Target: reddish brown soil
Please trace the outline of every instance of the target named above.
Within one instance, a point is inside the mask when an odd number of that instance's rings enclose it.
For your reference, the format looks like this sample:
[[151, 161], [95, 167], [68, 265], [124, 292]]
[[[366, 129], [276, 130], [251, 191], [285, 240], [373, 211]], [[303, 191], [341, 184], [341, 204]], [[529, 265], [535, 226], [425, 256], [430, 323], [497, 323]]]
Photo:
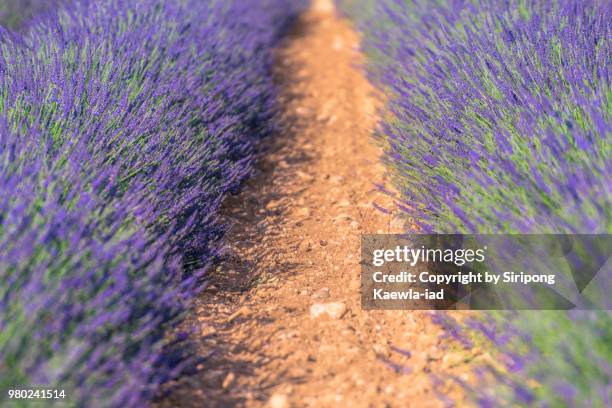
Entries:
[[[408, 311], [362, 311], [360, 306], [359, 285], [360, 234], [397, 232], [403, 229], [401, 223], [373, 207], [373, 203], [392, 209], [390, 198], [377, 192], [373, 183], [385, 182], [384, 171], [379, 163], [380, 149], [371, 142], [371, 134], [376, 122], [377, 103], [373, 90], [359, 70], [358, 38], [346, 22], [337, 17], [327, 2], [320, 2], [300, 18], [278, 54], [277, 78], [282, 89], [284, 131], [266, 145], [268, 152], [259, 166], [259, 172], [241, 194], [226, 201], [224, 215], [231, 229], [226, 238], [228, 260], [211, 274], [213, 285], [199, 298], [186, 325], [198, 327], [195, 352], [204, 357], [214, 350], [195, 374], [164, 386], [168, 395], [155, 405], [162, 407], [246, 406], [297, 407], [429, 407], [444, 406], [436, 394], [442, 393], [465, 403], [459, 390], [448, 381], [434, 387], [431, 374], [446, 380], [450, 374], [466, 378], [474, 351], [468, 352], [440, 338], [441, 330], [429, 320], [428, 312]], [[314, 303], [341, 302], [347, 309], [341, 318], [311, 317], [310, 308]], [[397, 372], [384, 363], [388, 360], [406, 367], [409, 373]], [[409, 358], [392, 350], [392, 345], [412, 352]]]

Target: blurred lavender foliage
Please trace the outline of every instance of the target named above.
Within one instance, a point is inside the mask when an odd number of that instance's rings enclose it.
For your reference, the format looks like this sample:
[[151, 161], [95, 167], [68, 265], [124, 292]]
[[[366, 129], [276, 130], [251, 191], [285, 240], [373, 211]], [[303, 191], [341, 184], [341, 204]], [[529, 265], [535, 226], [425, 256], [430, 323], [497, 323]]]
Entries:
[[[530, 233], [610, 233], [612, 229], [611, 204], [612, 191], [611, 124], [612, 3], [608, 1], [548, 0], [414, 0], [338, 0], [339, 5], [365, 35], [363, 47], [369, 58], [369, 75], [388, 97], [388, 107], [379, 137], [386, 149], [384, 160], [393, 175], [393, 184], [403, 196], [398, 208], [425, 232]], [[612, 318], [609, 312], [575, 312], [490, 313], [480, 322], [471, 322], [472, 333], [480, 333], [479, 339], [492, 341], [508, 360], [504, 368], [488, 367], [499, 386], [487, 391], [486, 386], [474, 391], [482, 405], [535, 404], [542, 406], [611, 406]], [[599, 292], [609, 294], [611, 282], [599, 282]]]
[[45, 12], [50, 11], [68, 0], [0, 0], [0, 25], [6, 28], [15, 30], [26, 28], [35, 17]]
[[69, 406], [141, 406], [151, 397], [160, 383], [180, 373], [187, 361], [164, 353], [165, 330], [173, 327], [199, 286], [198, 281], [217, 254], [224, 229], [215, 216], [224, 195], [238, 189], [242, 180], [249, 175], [257, 141], [272, 130], [275, 92], [270, 73], [273, 45], [304, 2], [285, 0], [208, 0], [80, 0], [36, 20], [23, 35], [1, 30], [0, 76], [0, 406], [14, 386], [41, 385], [66, 389]]

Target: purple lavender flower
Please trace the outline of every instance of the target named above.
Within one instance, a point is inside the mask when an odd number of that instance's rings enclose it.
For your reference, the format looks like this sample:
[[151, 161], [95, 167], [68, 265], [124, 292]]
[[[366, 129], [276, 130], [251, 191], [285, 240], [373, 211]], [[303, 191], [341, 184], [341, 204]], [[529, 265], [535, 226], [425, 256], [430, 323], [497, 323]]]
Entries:
[[[369, 57], [368, 70], [371, 79], [386, 93], [388, 111], [377, 135], [386, 147], [383, 160], [393, 174], [394, 186], [400, 195], [396, 206], [425, 233], [611, 233], [612, 163], [610, 151], [612, 131], [610, 103], [612, 54], [612, 9], [609, 2], [596, 0], [514, 0], [380, 1], [338, 0], [339, 5], [364, 33], [363, 47]], [[492, 369], [497, 386], [493, 392], [475, 396], [484, 405], [509, 405], [570, 406], [574, 405], [605, 406], [610, 397], [610, 378], [605, 369], [611, 365], [609, 348], [611, 317], [607, 307], [607, 282], [592, 288], [600, 293], [602, 312], [491, 313], [483, 316], [483, 321], [465, 328], [437, 313], [433, 318], [451, 337], [488, 341], [508, 363], [503, 374]], [[562, 394], [554, 390], [560, 382], [566, 385]]]
[[[258, 140], [272, 131], [274, 110], [274, 88], [270, 74], [272, 50], [283, 28], [303, 4], [284, 0], [241, 1], [76, 0], [50, 14], [38, 17], [22, 35], [1, 31], [0, 72], [0, 327], [5, 335], [0, 336], [0, 390], [30, 383], [66, 389], [75, 406], [141, 406], [155, 391], [158, 385], [179, 372], [186, 362], [166, 358], [164, 335], [175, 324], [200, 286], [205, 269], [217, 257], [224, 228], [215, 217], [223, 198], [248, 176]], [[0, 401], [8, 394], [0, 391]]]

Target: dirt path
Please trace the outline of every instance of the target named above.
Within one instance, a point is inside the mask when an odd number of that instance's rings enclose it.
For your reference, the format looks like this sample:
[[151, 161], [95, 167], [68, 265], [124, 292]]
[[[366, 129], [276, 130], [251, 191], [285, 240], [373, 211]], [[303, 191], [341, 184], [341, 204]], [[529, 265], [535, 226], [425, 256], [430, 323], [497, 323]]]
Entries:
[[[212, 276], [213, 284], [200, 298], [189, 324], [198, 326], [197, 349], [206, 359], [197, 373], [172, 385], [170, 395], [157, 405], [163, 407], [244, 406], [299, 407], [444, 406], [436, 394], [461, 395], [446, 383], [433, 387], [431, 373], [441, 378], [466, 373], [465, 353], [438, 339], [441, 331], [430, 320], [426, 312], [379, 311], [365, 312], [360, 309], [359, 288], [360, 234], [398, 232], [402, 227], [372, 205], [391, 207], [388, 197], [376, 192], [373, 183], [384, 181], [384, 169], [378, 164], [379, 148], [372, 144], [370, 135], [375, 124], [376, 102], [370, 85], [359, 70], [358, 38], [345, 21], [338, 20], [328, 2], [317, 2], [313, 9], [300, 18], [278, 55], [278, 80], [283, 89], [281, 103], [285, 109], [283, 133], [267, 146], [269, 151], [256, 176], [240, 195], [229, 200], [224, 211], [230, 225], [228, 259]], [[311, 305], [336, 302], [341, 318], [311, 317]], [[395, 346], [411, 352], [411, 358], [394, 350]]]

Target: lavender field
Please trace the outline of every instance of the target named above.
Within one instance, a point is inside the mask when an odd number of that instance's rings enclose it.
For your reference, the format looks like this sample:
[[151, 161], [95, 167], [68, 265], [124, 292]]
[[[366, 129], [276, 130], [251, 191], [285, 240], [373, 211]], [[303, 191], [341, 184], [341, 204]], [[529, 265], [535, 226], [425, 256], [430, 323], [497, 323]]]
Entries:
[[[575, 274], [567, 282], [590, 297], [585, 310], [498, 310], [494, 306], [463, 314], [460, 299], [399, 299], [401, 308], [363, 303], [368, 290], [366, 237], [372, 237], [372, 282], [422, 289], [413, 281], [400, 282], [407, 264], [387, 257], [386, 240], [421, 234], [562, 234], [541, 258], [524, 261], [536, 270], [554, 255], [564, 260], [567, 234], [609, 236], [612, 231], [612, 2], [605, 0], [0, 0], [0, 406], [141, 407], [370, 407], [375, 406], [612, 407], [612, 323], [609, 275], [592, 273], [580, 289]], [[610, 254], [609, 239], [598, 247], [575, 246], [573, 266], [593, 266], [587, 259]], [[61, 401], [20, 396], [15, 389], [63, 390]], [[420, 247], [420, 253], [456, 244], [443, 239]], [[517, 304], [529, 304], [537, 289], [521, 291]], [[431, 263], [414, 256], [411, 268], [430, 268]], [[516, 253], [503, 246], [497, 259], [515, 258]], [[450, 285], [452, 271], [440, 269]]]
[[[402, 194], [399, 209], [424, 232], [499, 233], [611, 233], [612, 164], [610, 149], [612, 137], [611, 72], [612, 7], [608, 1], [435, 1], [376, 1], [340, 1], [341, 8], [363, 32], [370, 77], [388, 97], [388, 108], [379, 137], [385, 149], [384, 161], [392, 173], [394, 187]], [[610, 383], [612, 375], [611, 316], [608, 311], [592, 312], [552, 312], [490, 313], [481, 321], [473, 321], [465, 334], [498, 350], [505, 364], [479, 370], [482, 380], [493, 380], [494, 386], [468, 387], [481, 406], [610, 406], [612, 398]], [[450, 317], [439, 316], [435, 318], [448, 327]], [[600, 287], [605, 299], [610, 287]]]
[[204, 271], [217, 254], [224, 229], [215, 216], [225, 195], [238, 190], [243, 179], [249, 175], [256, 142], [271, 131], [275, 92], [270, 77], [271, 51], [280, 35], [299, 7], [299, 2], [271, 1], [216, 1], [97, 0], [77, 1], [51, 9], [50, 2], [37, 2], [49, 9], [34, 16], [38, 3], [4, 2], [1, 18], [11, 27], [24, 15], [33, 14], [21, 32], [0, 31], [0, 406], [7, 397], [6, 389], [22, 384], [42, 384], [67, 390], [72, 406], [140, 406], [151, 397], [159, 384], [179, 374], [189, 361], [171, 351], [173, 341], [164, 337], [168, 328], [174, 327], [196, 291]]

